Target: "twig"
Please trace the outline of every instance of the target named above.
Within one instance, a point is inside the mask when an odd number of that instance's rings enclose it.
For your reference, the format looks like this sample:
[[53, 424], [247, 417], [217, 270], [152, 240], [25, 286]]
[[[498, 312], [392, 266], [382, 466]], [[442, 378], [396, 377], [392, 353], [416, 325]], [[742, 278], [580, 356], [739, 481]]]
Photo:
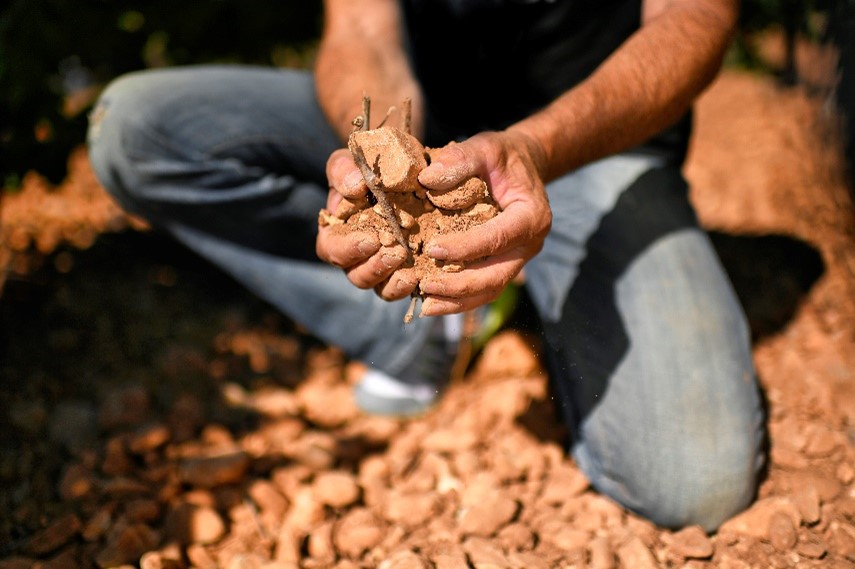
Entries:
[[405, 98], [402, 103], [403, 111], [403, 131], [407, 134], [411, 134], [411, 120], [412, 104], [410, 98]]

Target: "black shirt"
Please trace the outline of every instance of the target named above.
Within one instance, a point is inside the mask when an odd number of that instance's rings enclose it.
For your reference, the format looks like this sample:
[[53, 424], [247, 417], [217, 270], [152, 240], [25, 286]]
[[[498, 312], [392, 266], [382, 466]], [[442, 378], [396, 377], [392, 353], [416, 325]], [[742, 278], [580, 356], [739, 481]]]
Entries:
[[[461, 138], [485, 130], [502, 129], [540, 109], [587, 77], [640, 26], [641, 0], [402, 0], [414, 70], [424, 90], [429, 120], [429, 137]], [[685, 154], [690, 120], [685, 116], [678, 124], [645, 144], [639, 149], [679, 159]]]

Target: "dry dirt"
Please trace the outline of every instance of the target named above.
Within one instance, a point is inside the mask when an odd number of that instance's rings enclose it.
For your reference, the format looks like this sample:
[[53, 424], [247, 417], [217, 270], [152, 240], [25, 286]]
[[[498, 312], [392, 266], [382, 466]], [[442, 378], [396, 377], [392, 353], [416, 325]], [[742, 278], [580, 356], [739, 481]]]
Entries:
[[351, 568], [678, 568], [855, 567], [855, 248], [852, 206], [841, 178], [825, 105], [802, 89], [782, 90], [767, 79], [727, 71], [699, 102], [697, 135], [687, 169], [700, 217], [713, 236], [750, 317], [755, 359], [768, 404], [771, 462], [754, 505], [708, 538], [697, 527], [675, 532], [659, 529], [596, 494], [561, 449], [561, 431], [553, 416], [535, 341], [523, 325], [493, 338], [462, 383], [454, 384], [438, 408], [422, 418], [404, 422], [360, 416], [350, 400], [350, 386], [361, 370], [168, 240], [140, 230], [105, 197], [92, 176], [83, 150], [72, 156], [69, 180], [50, 193], [36, 175], [27, 178], [23, 192], [3, 202], [0, 259], [10, 270], [0, 304], [2, 322], [0, 446], [0, 569], [100, 567]]

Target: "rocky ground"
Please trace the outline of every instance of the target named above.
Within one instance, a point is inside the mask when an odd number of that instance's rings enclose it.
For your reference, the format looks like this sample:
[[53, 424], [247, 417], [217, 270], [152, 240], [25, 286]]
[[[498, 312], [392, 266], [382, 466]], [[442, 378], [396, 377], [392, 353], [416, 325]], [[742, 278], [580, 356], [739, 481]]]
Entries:
[[493, 339], [462, 382], [455, 383], [438, 408], [422, 418], [404, 422], [360, 416], [349, 396], [360, 366], [318, 342], [202, 262], [122, 214], [97, 186], [82, 150], [71, 158], [69, 180], [54, 190], [30, 175], [21, 193], [4, 199], [0, 213], [0, 263], [7, 271], [0, 307], [0, 506], [0, 569], [100, 567], [269, 569], [302, 568], [532, 568], [855, 568], [855, 246], [851, 204], [836, 157], [832, 124], [823, 100], [806, 88], [782, 89], [769, 79], [727, 71], [699, 102], [696, 137], [687, 169], [700, 217], [711, 232], [752, 322], [755, 360], [768, 403], [771, 460], [755, 505], [708, 537], [697, 527], [674, 532], [655, 527], [595, 493], [561, 449], [562, 431], [554, 419], [535, 338], [522, 322]]

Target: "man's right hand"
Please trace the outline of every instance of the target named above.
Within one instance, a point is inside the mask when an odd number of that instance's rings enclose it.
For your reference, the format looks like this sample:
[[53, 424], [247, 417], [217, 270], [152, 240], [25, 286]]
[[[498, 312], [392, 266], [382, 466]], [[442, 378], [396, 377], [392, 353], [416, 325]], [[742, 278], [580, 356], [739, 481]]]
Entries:
[[[407, 253], [401, 245], [382, 246], [377, 235], [367, 232], [355, 232], [344, 234], [335, 232], [332, 226], [320, 227], [316, 245], [317, 255], [323, 260], [343, 269], [349, 280], [356, 286], [363, 289], [374, 289], [377, 294], [386, 300], [397, 300], [408, 296], [415, 290], [417, 283], [411, 283], [394, 274], [407, 258]], [[368, 190], [361, 173], [353, 160], [349, 151], [344, 148], [334, 152], [328, 160], [326, 170], [330, 188], [326, 208], [334, 212], [343, 198], [358, 199], [365, 196]]]

